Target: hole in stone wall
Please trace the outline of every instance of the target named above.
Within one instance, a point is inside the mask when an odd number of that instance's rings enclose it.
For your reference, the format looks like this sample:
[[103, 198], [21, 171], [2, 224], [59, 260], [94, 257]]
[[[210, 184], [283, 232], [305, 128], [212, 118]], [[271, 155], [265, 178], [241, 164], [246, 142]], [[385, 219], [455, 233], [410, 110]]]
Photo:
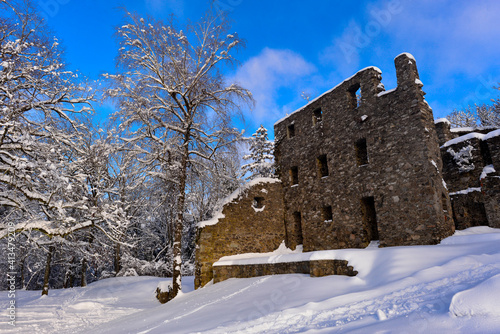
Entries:
[[324, 206], [322, 209], [322, 213], [323, 221], [327, 222], [328, 221], [333, 221], [333, 216], [332, 207], [330, 206]]
[[361, 200], [362, 219], [365, 230], [368, 234], [369, 240], [379, 240], [378, 229], [376, 215], [374, 197], [363, 197]]
[[262, 197], [254, 197], [253, 206], [254, 208], [259, 209], [263, 207], [264, 206], [263, 202], [264, 204], [264, 198]]
[[443, 192], [442, 197], [442, 208], [444, 212], [448, 212], [448, 208], [446, 196]]
[[360, 166], [368, 164], [367, 144], [365, 138], [363, 138], [356, 141], [355, 146], [356, 157], [357, 161], [357, 165]]
[[295, 126], [294, 124], [290, 124], [287, 129], [287, 135], [289, 139], [294, 137], [295, 135]]
[[298, 178], [298, 167], [295, 166], [290, 169], [290, 179], [291, 185], [297, 185], [299, 181]]
[[489, 165], [493, 163], [492, 160], [491, 155], [487, 142], [481, 140], [479, 143], [480, 147], [480, 152], [483, 159], [485, 165]]
[[313, 111], [313, 125], [315, 125], [321, 122], [322, 122], [322, 112], [321, 108], [319, 108]]
[[296, 244], [303, 244], [302, 226], [301, 221], [301, 213], [299, 212], [294, 212], [293, 214], [294, 228], [296, 236]]
[[317, 159], [318, 171], [320, 179], [321, 177], [329, 176], [328, 163], [327, 156], [326, 154], [324, 155], [320, 155]]
[[361, 90], [360, 85], [359, 83], [350, 87], [347, 92], [348, 94], [349, 102], [351, 109], [355, 109], [359, 107], [361, 103]]

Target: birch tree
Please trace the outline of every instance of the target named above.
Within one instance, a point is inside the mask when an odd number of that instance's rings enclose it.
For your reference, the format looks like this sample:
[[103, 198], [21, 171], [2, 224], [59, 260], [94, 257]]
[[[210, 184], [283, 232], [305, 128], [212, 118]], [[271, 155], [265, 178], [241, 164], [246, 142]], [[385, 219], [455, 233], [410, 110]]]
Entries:
[[222, 72], [236, 62], [233, 54], [243, 44], [236, 34], [227, 33], [229, 26], [223, 15], [209, 12], [198, 22], [188, 23], [183, 30], [178, 25], [174, 16], [165, 22], [149, 18], [145, 19], [135, 14], [127, 13], [124, 25], [116, 30], [120, 46], [118, 60], [118, 74], [109, 75], [116, 85], [108, 93], [119, 100], [119, 116], [123, 126], [129, 128], [133, 134], [129, 140], [145, 147], [143, 163], [160, 166], [156, 175], [174, 184], [177, 194], [173, 254], [173, 281], [167, 291], [162, 291], [166, 301], [174, 298], [181, 289], [181, 248], [186, 199], [186, 185], [190, 164], [196, 163], [192, 157], [210, 161], [218, 150], [232, 142], [239, 134], [231, 125], [232, 117], [238, 109], [239, 102], [251, 102], [250, 92], [234, 83], [227, 83]]

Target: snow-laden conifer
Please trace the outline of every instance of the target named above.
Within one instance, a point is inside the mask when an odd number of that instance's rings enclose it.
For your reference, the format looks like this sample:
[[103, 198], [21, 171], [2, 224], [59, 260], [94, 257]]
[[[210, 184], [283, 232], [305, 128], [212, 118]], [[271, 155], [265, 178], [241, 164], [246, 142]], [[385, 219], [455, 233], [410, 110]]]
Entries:
[[259, 177], [274, 177], [274, 158], [273, 153], [274, 147], [274, 143], [268, 139], [267, 129], [261, 125], [253, 135], [245, 140], [249, 143], [249, 149], [250, 153], [244, 156], [243, 159], [252, 161], [242, 166], [242, 170], [248, 180], [250, 180]]

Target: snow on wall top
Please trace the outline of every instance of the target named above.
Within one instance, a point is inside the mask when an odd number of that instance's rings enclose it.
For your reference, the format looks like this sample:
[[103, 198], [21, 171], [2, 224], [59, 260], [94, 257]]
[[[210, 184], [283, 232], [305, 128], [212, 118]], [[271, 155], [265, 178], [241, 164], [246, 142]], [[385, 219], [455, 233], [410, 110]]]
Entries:
[[436, 124], [440, 123], [444, 123], [451, 124], [449, 120], [445, 118], [440, 118], [438, 119], [437, 119], [433, 122]]
[[[478, 133], [476, 132], [472, 132], [459, 137], [453, 139], [446, 142], [441, 146], [442, 148], [446, 147], [462, 142], [475, 138], [485, 141], [494, 137], [500, 136], [500, 129], [498, 129], [485, 134]], [[462, 130], [459, 131], [466, 131], [468, 130], [466, 129], [470, 129], [474, 130], [474, 128], [457, 128]], [[482, 129], [486, 129], [484, 128], [479, 128]]]
[[317, 260], [348, 260], [345, 255], [341, 257], [338, 250], [330, 250], [316, 251], [303, 253], [301, 245], [297, 246], [296, 250], [287, 249], [283, 241], [277, 250], [267, 253], [248, 253], [222, 257], [219, 261], [215, 262], [213, 266], [243, 265], [254, 264], [278, 263], [312, 261]]
[[311, 104], [315, 102], [325, 95], [330, 93], [334, 90], [340, 86], [345, 82], [350, 80], [351, 79], [359, 73], [369, 69], [372, 69], [376, 71], [382, 75], [382, 71], [377, 67], [373, 66], [369, 66], [360, 70], [348, 78], [344, 80], [331, 89], [325, 92], [319, 96], [309, 102], [305, 105], [296, 110], [284, 117], [275, 122], [274, 125], [276, 125], [280, 123], [292, 115], [304, 109]]
[[409, 58], [414, 61], [416, 61], [413, 55], [407, 52], [404, 52], [398, 55], [393, 59], [395, 59], [403, 55], [405, 55]]
[[264, 183], [277, 183], [281, 181], [276, 178], [264, 178], [260, 177], [262, 178], [257, 178], [250, 181], [243, 185], [237, 189], [235, 191], [225, 198], [218, 204], [219, 208], [214, 214], [212, 218], [208, 220], [200, 222], [197, 225], [198, 228], [202, 228], [206, 226], [214, 225], [218, 223], [219, 219], [226, 218], [222, 211], [225, 205], [234, 201], [238, 199], [242, 195], [243, 195], [245, 191], [253, 186]]
[[494, 137], [500, 136], [500, 129], [497, 129], [497, 130], [490, 132], [483, 137], [483, 140], [487, 140]]
[[453, 128], [449, 131], [454, 132], [472, 132], [476, 130], [493, 130], [497, 129], [497, 127], [491, 126], [486, 126], [484, 127], [469, 127]]
[[455, 138], [444, 143], [441, 147], [446, 147], [462, 142], [475, 138], [476, 138], [482, 141], [485, 136], [484, 134], [476, 133], [477, 132], [473, 132], [468, 134]]
[[387, 94], [391, 93], [397, 90], [397, 87], [392, 89], [384, 91], [383, 91], [377, 94], [378, 97], [380, 97]]

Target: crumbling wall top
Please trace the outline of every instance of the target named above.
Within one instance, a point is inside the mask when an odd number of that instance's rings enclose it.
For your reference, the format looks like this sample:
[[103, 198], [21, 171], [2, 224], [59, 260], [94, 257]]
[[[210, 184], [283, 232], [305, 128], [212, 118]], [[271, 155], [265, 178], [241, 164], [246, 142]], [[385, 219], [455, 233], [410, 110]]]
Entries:
[[305, 109], [310, 105], [314, 103], [321, 98], [326, 95], [329, 94], [344, 84], [360, 74], [364, 72], [371, 71], [372, 71], [374, 75], [381, 76], [382, 72], [379, 68], [374, 66], [370, 66], [360, 70], [331, 89], [325, 92], [319, 96], [314, 99], [310, 101], [305, 105], [301, 107], [289, 114], [275, 122], [275, 126], [288, 118], [292, 115]]

